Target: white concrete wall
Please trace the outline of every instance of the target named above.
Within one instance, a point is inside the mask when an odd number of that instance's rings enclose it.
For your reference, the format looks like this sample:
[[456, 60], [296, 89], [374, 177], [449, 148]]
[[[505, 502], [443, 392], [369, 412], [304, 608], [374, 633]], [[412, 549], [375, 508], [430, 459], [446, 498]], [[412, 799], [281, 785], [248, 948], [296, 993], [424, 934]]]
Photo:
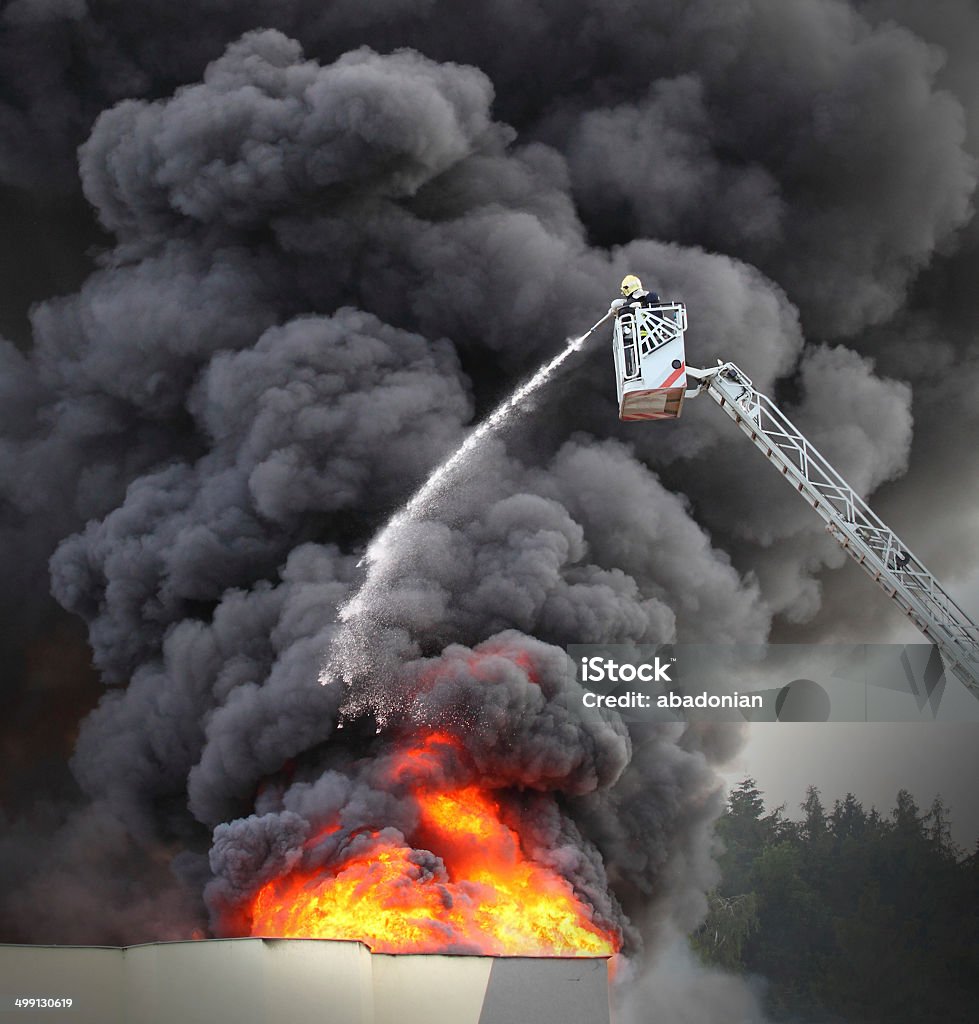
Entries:
[[[124, 1020], [124, 963], [122, 950], [96, 947], [56, 947], [0, 946], [0, 1022], [14, 1024], [46, 1020], [52, 1024], [67, 1022], [74, 1024], [115, 1024]], [[15, 998], [73, 998], [73, 1008], [62, 1010], [52, 1009], [24, 1010], [15, 1008]]]
[[[119, 949], [106, 947], [0, 946], [0, 1023], [44, 1021], [50, 1024], [355, 1024], [594, 1024], [609, 1024], [607, 964], [604, 959], [548, 959], [457, 956], [373, 955], [360, 943], [311, 940], [234, 939], [154, 944]], [[14, 1010], [16, 997], [67, 997], [75, 1002], [71, 1009]]]

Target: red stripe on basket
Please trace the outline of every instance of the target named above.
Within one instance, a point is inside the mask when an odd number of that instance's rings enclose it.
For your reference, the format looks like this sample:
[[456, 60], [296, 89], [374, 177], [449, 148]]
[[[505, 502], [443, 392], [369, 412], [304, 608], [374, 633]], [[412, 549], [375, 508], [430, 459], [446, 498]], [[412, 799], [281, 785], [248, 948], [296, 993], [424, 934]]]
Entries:
[[685, 363], [681, 363], [681, 366], [665, 379], [659, 387], [662, 388], [666, 388], [673, 384], [685, 371]]

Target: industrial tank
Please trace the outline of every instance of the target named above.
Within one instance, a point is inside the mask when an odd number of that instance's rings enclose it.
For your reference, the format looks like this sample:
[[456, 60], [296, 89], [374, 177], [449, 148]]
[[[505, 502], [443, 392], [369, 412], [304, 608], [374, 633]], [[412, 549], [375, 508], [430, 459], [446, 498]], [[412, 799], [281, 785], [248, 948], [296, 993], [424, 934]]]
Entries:
[[[374, 955], [360, 942], [295, 939], [238, 938], [149, 944], [122, 948], [98, 947], [0, 945], [0, 1008], [11, 1021], [86, 1024], [320, 1024], [600, 1024], [609, 1024], [607, 961], [603, 958], [539, 958], [456, 955]], [[71, 1006], [16, 1007], [15, 1000], [71, 1000]]]

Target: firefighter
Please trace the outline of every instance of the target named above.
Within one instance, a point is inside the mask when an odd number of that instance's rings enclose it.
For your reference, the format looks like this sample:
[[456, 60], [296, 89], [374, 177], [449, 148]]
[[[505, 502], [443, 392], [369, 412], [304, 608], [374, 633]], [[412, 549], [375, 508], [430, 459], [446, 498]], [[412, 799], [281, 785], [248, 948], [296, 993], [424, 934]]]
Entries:
[[[658, 294], [644, 289], [639, 278], [630, 274], [623, 278], [620, 288], [623, 297], [613, 300], [610, 310], [618, 319], [626, 310], [638, 314], [638, 308], [658, 305], [660, 301]], [[636, 320], [630, 319], [623, 322], [622, 331], [623, 354], [626, 378], [632, 378], [638, 371], [636, 346], [633, 334]]]
[[613, 300], [612, 307], [617, 313], [629, 307], [639, 307], [655, 305], [660, 303], [660, 296], [655, 292], [651, 292], [644, 289], [640, 280], [637, 276], [629, 274], [623, 278], [620, 288], [623, 298]]

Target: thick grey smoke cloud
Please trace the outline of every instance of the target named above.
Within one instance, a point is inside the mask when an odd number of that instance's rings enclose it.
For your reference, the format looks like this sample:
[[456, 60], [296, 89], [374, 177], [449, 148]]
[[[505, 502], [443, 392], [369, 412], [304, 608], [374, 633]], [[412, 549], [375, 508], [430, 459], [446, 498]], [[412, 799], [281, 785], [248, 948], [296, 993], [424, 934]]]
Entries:
[[[83, 186], [105, 226], [121, 239], [166, 234], [178, 227], [179, 219], [244, 228], [265, 223], [272, 212], [281, 214], [313, 192], [323, 194], [357, 185], [361, 194], [395, 197], [411, 196], [423, 184], [468, 155], [489, 126], [490, 81], [476, 69], [440, 65], [406, 50], [384, 58], [366, 48], [346, 54], [325, 68], [303, 59], [300, 45], [276, 32], [250, 34], [207, 67], [202, 84], [181, 89], [172, 99], [149, 105], [138, 101], [124, 102], [101, 115], [80, 156]], [[155, 166], [151, 177], [144, 172], [147, 159]]]
[[[471, 408], [451, 346], [391, 328], [370, 315], [343, 308], [333, 317], [304, 317], [267, 330], [245, 352], [216, 351], [183, 397], [198, 434], [209, 448], [195, 463], [179, 462], [135, 479], [118, 507], [61, 545], [50, 563], [54, 593], [64, 607], [93, 620], [90, 636], [97, 664], [111, 681], [123, 681], [159, 646], [165, 632], [191, 602], [216, 602], [229, 587], [245, 586], [272, 575], [316, 518], [391, 502], [457, 438]], [[161, 380], [154, 397], [161, 400], [167, 385]]]
[[[71, 768], [81, 792], [11, 825], [0, 852], [13, 886], [3, 902], [6, 936], [47, 941], [127, 941], [248, 927], [241, 906], [259, 885], [297, 865], [334, 867], [385, 828], [409, 842], [417, 823], [386, 773], [393, 739], [442, 729], [467, 749], [434, 765], [454, 784], [476, 777], [499, 790], [533, 857], [562, 873], [633, 950], [696, 924], [714, 875], [708, 834], [721, 802], [714, 769], [738, 743], [727, 731], [670, 729], [636, 736], [613, 716], [573, 717], [561, 645], [571, 642], [759, 640], [810, 624], [809, 638], [892, 628], [893, 618], [833, 590], [842, 555], [807, 510], [715, 410], [692, 407], [677, 425], [626, 428], [616, 421], [607, 349], [599, 344], [577, 357], [504, 435], [483, 448], [455, 489], [407, 530], [369, 618], [370, 671], [354, 705], [341, 684], [315, 685], [343, 606], [364, 580], [357, 559], [386, 520], [518, 378], [597, 318], [625, 271], [688, 303], [690, 363], [732, 358], [771, 392], [851, 481], [912, 533], [939, 519], [945, 534], [967, 536], [974, 514], [973, 199], [978, 112], [968, 40], [979, 35], [975, 12], [950, 0], [926, 23], [912, 4], [757, 0], [747, 3], [510, 4], [261, 2], [243, 7], [201, 0], [163, 13], [158, 4], [9, 3], [0, 16], [0, 176], [7, 205], [23, 190], [92, 208], [109, 241], [81, 286], [32, 307], [29, 341], [0, 345], [0, 524], [10, 646], [52, 643], [49, 595], [85, 622], [96, 667], [110, 689], [81, 724]], [[958, 544], [957, 565], [913, 537], [914, 547], [941, 571], [976, 572]], [[326, 845], [308, 842], [332, 818], [343, 827]], [[52, 852], [37, 866], [32, 852], [44, 834]], [[438, 878], [439, 866], [419, 853], [418, 869]], [[111, 913], [86, 912], [97, 896]]]

